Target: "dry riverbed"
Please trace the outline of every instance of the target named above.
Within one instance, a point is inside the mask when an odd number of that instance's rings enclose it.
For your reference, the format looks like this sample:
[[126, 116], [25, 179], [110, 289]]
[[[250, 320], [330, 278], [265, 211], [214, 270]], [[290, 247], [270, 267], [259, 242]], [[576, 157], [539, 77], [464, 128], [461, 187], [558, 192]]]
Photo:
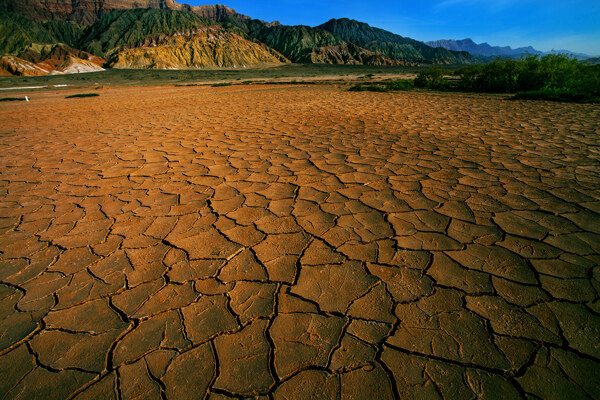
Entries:
[[0, 102], [0, 398], [90, 399], [129, 398], [212, 399], [261, 395], [276, 399], [431, 399], [600, 398], [600, 303], [600, 105], [510, 101], [490, 96], [412, 92], [387, 93], [351, 92], [332, 85], [255, 85], [223, 87], [158, 87], [97, 89], [99, 97], [64, 99], [77, 90], [23, 92], [31, 102]]

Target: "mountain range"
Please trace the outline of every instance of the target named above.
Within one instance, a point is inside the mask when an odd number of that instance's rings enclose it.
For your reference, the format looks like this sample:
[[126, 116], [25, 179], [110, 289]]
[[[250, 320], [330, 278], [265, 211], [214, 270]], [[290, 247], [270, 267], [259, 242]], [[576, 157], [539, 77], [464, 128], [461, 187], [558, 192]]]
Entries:
[[455, 51], [465, 51], [473, 55], [488, 57], [502, 57], [519, 58], [523, 56], [530, 55], [563, 54], [569, 54], [581, 59], [586, 59], [591, 56], [580, 53], [576, 53], [566, 50], [560, 50], [549, 52], [544, 52], [537, 50], [531, 46], [512, 49], [510, 46], [492, 46], [487, 43], [476, 44], [471, 38], [460, 40], [439, 40], [426, 42], [427, 46]]
[[[317, 27], [300, 25], [290, 26], [253, 19], [223, 5], [191, 6], [165, 0], [0, 0], [0, 53], [9, 56], [0, 66], [0, 73], [23, 74], [40, 72], [33, 64], [45, 71], [51, 66], [58, 66], [67, 61], [79, 64], [83, 71], [90, 61], [94, 65], [115, 68], [234, 68], [266, 64], [307, 63], [382, 65], [465, 64], [477, 62], [475, 57], [464, 51], [456, 51], [439, 48], [349, 19], [333, 19]], [[45, 51], [31, 58], [32, 49], [60, 45], [61, 52]]]

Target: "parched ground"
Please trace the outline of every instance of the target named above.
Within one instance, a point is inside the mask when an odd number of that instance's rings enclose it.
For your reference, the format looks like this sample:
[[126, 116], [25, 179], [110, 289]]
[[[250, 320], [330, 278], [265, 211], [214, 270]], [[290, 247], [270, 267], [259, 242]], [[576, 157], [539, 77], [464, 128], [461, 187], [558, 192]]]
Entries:
[[274, 399], [600, 399], [600, 106], [511, 101], [490, 97], [420, 93], [353, 93], [331, 86], [241, 86], [220, 88], [186, 87], [104, 89], [97, 98], [65, 99], [62, 91], [31, 93], [32, 102], [0, 103], [0, 399], [155, 399], [217, 399], [261, 396]]

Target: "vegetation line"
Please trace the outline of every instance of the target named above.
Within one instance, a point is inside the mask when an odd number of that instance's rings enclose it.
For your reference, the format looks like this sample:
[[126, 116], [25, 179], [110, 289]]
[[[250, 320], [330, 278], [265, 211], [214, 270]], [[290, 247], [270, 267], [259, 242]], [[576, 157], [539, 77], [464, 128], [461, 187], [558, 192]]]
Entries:
[[96, 97], [100, 95], [96, 93], [83, 93], [81, 94], [76, 94], [67, 96], [64, 98], [75, 98], [92, 97]]
[[370, 91], [385, 92], [397, 90], [409, 90], [413, 87], [452, 91], [495, 93], [515, 93], [513, 99], [535, 99], [557, 101], [584, 102], [600, 102], [600, 65], [590, 65], [564, 55], [557, 55], [553, 54], [542, 57], [532, 56], [525, 57], [519, 60], [507, 59], [497, 59], [487, 64], [478, 64], [461, 67], [453, 71], [437, 66], [421, 71], [414, 81], [391, 81], [366, 85], [360, 84], [351, 87], [350, 91]]

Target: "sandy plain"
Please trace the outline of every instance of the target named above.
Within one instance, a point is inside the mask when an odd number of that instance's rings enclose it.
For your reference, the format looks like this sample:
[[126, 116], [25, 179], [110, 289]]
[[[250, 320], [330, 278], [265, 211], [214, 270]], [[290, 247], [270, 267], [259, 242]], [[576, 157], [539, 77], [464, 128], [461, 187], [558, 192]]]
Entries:
[[219, 87], [156, 87], [104, 89], [94, 98], [64, 99], [74, 91], [31, 92], [29, 103], [0, 103], [0, 399], [93, 399], [215, 399], [253, 397], [280, 399], [585, 399], [600, 398], [600, 145], [600, 106], [512, 101], [488, 96], [424, 93], [352, 93], [334, 85]]

